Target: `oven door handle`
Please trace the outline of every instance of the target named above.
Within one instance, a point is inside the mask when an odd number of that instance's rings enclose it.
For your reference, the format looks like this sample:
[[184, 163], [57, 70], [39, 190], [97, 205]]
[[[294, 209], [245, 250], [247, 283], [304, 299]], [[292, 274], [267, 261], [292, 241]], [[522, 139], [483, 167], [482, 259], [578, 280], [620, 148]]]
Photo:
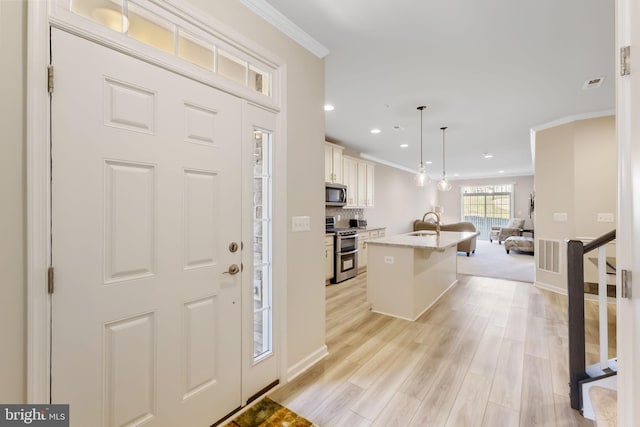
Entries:
[[357, 238], [360, 236], [356, 233], [354, 234], [347, 234], [337, 235], [337, 237], [341, 240], [352, 239]]
[[358, 249], [356, 249], [351, 251], [345, 252], [338, 252], [339, 255], [347, 255], [354, 254], [358, 252]]

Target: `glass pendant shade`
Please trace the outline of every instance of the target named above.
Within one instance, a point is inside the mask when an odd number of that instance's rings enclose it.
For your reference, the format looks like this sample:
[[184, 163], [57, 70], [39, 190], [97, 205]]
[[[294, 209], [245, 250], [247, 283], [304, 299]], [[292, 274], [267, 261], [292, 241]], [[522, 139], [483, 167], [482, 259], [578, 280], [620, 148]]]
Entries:
[[430, 177], [427, 175], [423, 159], [423, 110], [426, 109], [426, 106], [420, 106], [416, 108], [420, 111], [420, 165], [418, 172], [414, 177], [414, 180], [417, 186], [422, 187], [426, 186], [430, 181]]
[[437, 183], [437, 187], [439, 191], [447, 191], [451, 190], [452, 186], [450, 182], [446, 179], [445, 168], [445, 131], [448, 127], [441, 127], [443, 137], [442, 141], [443, 165], [442, 179]]
[[444, 178], [438, 182], [437, 185], [438, 190], [443, 191], [447, 191], [451, 190], [452, 186], [450, 182]]
[[422, 187], [426, 185], [430, 182], [430, 178], [427, 174], [425, 169], [423, 165], [421, 165], [418, 172], [414, 177], [414, 180], [417, 186]]

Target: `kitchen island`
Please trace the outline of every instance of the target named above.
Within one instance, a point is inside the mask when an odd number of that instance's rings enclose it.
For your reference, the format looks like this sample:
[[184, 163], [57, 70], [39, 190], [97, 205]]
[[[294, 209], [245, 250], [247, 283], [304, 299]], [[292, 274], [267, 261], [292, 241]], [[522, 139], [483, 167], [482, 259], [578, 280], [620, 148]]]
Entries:
[[379, 313], [409, 320], [415, 320], [437, 301], [447, 290], [457, 282], [457, 244], [479, 234], [475, 232], [457, 232], [441, 231], [439, 235], [434, 231], [424, 230], [410, 233], [370, 240], [367, 244], [368, 250], [367, 297], [373, 311]]

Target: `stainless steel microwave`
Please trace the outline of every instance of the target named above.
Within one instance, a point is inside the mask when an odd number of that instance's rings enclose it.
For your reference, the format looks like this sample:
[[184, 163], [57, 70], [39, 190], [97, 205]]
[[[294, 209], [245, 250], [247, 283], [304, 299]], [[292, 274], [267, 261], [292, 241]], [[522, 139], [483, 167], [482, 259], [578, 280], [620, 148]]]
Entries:
[[326, 183], [325, 186], [325, 206], [334, 206], [341, 207], [346, 205], [347, 199], [347, 188], [344, 184]]

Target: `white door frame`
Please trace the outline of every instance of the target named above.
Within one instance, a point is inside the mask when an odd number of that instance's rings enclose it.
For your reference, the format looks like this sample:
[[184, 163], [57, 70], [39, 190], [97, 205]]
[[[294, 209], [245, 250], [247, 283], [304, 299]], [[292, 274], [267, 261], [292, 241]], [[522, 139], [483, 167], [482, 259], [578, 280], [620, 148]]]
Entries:
[[632, 300], [621, 298], [621, 274], [617, 274], [617, 351], [619, 371], [618, 380], [618, 426], [640, 425], [640, 368], [637, 364], [640, 360], [640, 324], [637, 319], [640, 314], [640, 241], [637, 235], [640, 225], [633, 219], [638, 213], [634, 208], [635, 202], [640, 196], [640, 188], [636, 185], [640, 172], [640, 152], [637, 148], [640, 129], [637, 118], [633, 118], [640, 110], [640, 100], [633, 96], [640, 90], [640, 53], [635, 42], [640, 41], [639, 18], [640, 8], [637, 0], [616, 0], [616, 59], [619, 64], [621, 46], [631, 46], [631, 75], [620, 76], [619, 65], [616, 67], [616, 103], [617, 115], [616, 119], [618, 151], [618, 211], [617, 260], [618, 272], [625, 268], [633, 273]]
[[[49, 268], [51, 257], [50, 248], [51, 224], [50, 205], [50, 109], [46, 71], [50, 61], [49, 26], [54, 25], [134, 56], [139, 56], [159, 66], [189, 77], [248, 100], [278, 113], [277, 129], [286, 129], [286, 66], [282, 60], [196, 8], [184, 4], [176, 5], [170, 0], [163, 0], [167, 6], [184, 18], [205, 26], [217, 34], [222, 34], [230, 41], [237, 41], [237, 45], [274, 65], [276, 84], [273, 99], [266, 101], [260, 96], [254, 96], [246, 89], [222, 81], [216, 76], [210, 79], [206, 77], [193, 66], [150, 57], [146, 52], [139, 54], [120, 40], [116, 41], [103, 37], [101, 29], [90, 23], [85, 26], [65, 22], [61, 17], [52, 18], [49, 12], [55, 8], [55, 0], [28, 0], [27, 39], [27, 263], [27, 403], [50, 403], [50, 330], [51, 300], [47, 290]], [[273, 221], [274, 255], [273, 282], [278, 286], [275, 291], [274, 310], [280, 311], [274, 318], [280, 322], [273, 327], [278, 329], [281, 341], [277, 347], [280, 351], [279, 358], [280, 375], [283, 380], [287, 365], [286, 354], [286, 237], [287, 225], [285, 208]], [[280, 206], [286, 206], [286, 175], [283, 167], [274, 179], [274, 202]], [[279, 131], [279, 146], [274, 153], [279, 165], [286, 165], [286, 132]]]

